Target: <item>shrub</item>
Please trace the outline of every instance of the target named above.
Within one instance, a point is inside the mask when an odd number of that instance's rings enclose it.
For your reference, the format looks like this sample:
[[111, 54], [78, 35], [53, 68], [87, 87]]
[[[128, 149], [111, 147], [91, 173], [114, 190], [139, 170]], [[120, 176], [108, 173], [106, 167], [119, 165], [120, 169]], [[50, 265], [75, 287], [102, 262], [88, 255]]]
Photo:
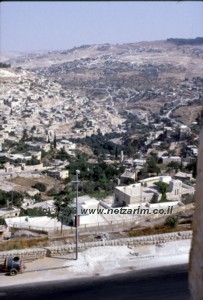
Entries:
[[37, 189], [41, 192], [45, 192], [46, 190], [46, 185], [40, 182], [38, 182], [32, 186], [32, 188], [36, 188]]
[[35, 238], [29, 239], [25, 238], [17, 239], [17, 238], [4, 242], [6, 243], [0, 244], [0, 251], [7, 251], [17, 249], [22, 249], [36, 247], [38, 246], [45, 247], [48, 245], [48, 238], [46, 237], [38, 237], [40, 238]]
[[55, 196], [57, 193], [57, 191], [54, 187], [50, 189], [47, 191], [47, 196]]
[[178, 224], [178, 220], [177, 217], [172, 216], [168, 216], [170, 217], [167, 217], [165, 221], [165, 225], [170, 228], [176, 228]]
[[6, 223], [4, 219], [0, 217], [0, 225], [6, 225]]

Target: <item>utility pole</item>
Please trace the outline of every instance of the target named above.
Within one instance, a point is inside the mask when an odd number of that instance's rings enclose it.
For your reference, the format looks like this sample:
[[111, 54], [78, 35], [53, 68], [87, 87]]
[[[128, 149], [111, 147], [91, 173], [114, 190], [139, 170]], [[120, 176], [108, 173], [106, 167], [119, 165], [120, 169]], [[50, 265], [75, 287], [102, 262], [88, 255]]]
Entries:
[[75, 223], [76, 229], [75, 233], [76, 245], [76, 261], [78, 258], [78, 186], [80, 182], [78, 179], [78, 175], [80, 174], [80, 170], [76, 170], [76, 180], [71, 182], [76, 184], [76, 210]]

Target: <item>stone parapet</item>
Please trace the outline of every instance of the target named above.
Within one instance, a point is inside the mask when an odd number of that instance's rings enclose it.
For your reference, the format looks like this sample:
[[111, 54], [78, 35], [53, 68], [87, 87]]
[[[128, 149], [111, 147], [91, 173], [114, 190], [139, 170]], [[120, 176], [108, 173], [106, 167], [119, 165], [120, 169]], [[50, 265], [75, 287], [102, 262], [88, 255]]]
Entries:
[[[124, 238], [112, 240], [107, 240], [91, 242], [81, 243], [78, 244], [78, 250], [81, 251], [92, 247], [111, 246], [121, 246], [125, 245], [129, 246], [152, 245], [156, 245], [179, 240], [190, 239], [192, 238], [192, 231], [180, 231], [182, 232], [169, 233], [154, 235], [144, 236], [140, 237]], [[14, 250], [10, 251], [0, 252], [0, 260], [3, 260], [7, 255], [18, 256], [23, 259], [48, 257], [63, 255], [66, 255], [75, 251], [75, 244], [66, 244], [66, 245], [50, 247], [42, 248], [38, 248], [18, 250]]]

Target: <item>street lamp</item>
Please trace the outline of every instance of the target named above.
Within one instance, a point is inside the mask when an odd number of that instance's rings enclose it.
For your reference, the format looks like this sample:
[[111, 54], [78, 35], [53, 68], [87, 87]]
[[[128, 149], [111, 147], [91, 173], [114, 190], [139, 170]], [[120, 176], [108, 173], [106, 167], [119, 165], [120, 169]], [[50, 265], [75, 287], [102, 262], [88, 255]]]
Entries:
[[75, 220], [76, 228], [76, 237], [75, 235], [76, 239], [76, 261], [78, 258], [78, 186], [80, 182], [78, 179], [78, 175], [80, 174], [80, 170], [76, 170], [76, 181], [73, 181], [71, 182], [76, 184], [76, 216]]

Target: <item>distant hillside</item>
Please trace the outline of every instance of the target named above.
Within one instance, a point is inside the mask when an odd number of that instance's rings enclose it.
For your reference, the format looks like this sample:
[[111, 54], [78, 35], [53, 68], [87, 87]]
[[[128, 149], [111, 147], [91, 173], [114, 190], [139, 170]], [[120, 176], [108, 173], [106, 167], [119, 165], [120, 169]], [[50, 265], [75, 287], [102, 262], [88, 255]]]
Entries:
[[171, 38], [167, 39], [167, 42], [171, 42], [177, 45], [202, 45], [203, 43], [203, 37], [198, 37], [194, 39], [190, 39], [176, 38]]
[[[148, 122], [149, 117], [159, 115], [165, 116], [169, 119], [172, 117], [179, 120], [184, 123], [190, 123], [195, 121], [198, 109], [200, 110], [199, 96], [202, 90], [203, 37], [198, 37], [194, 39], [185, 39], [173, 38], [162, 41], [145, 41], [137, 43], [115, 44], [104, 44], [84, 45], [70, 49], [65, 49], [57, 51], [52, 51], [36, 53], [31, 53], [10, 59], [7, 63], [10, 63], [13, 67], [32, 72], [33, 76], [39, 77], [43, 77], [59, 85], [68, 95], [74, 93], [78, 94], [77, 99], [86, 99], [85, 106], [92, 105], [106, 109], [112, 119], [120, 118], [127, 118], [130, 112], [140, 119]], [[190, 116], [183, 114], [189, 102], [195, 103], [187, 109]]]

